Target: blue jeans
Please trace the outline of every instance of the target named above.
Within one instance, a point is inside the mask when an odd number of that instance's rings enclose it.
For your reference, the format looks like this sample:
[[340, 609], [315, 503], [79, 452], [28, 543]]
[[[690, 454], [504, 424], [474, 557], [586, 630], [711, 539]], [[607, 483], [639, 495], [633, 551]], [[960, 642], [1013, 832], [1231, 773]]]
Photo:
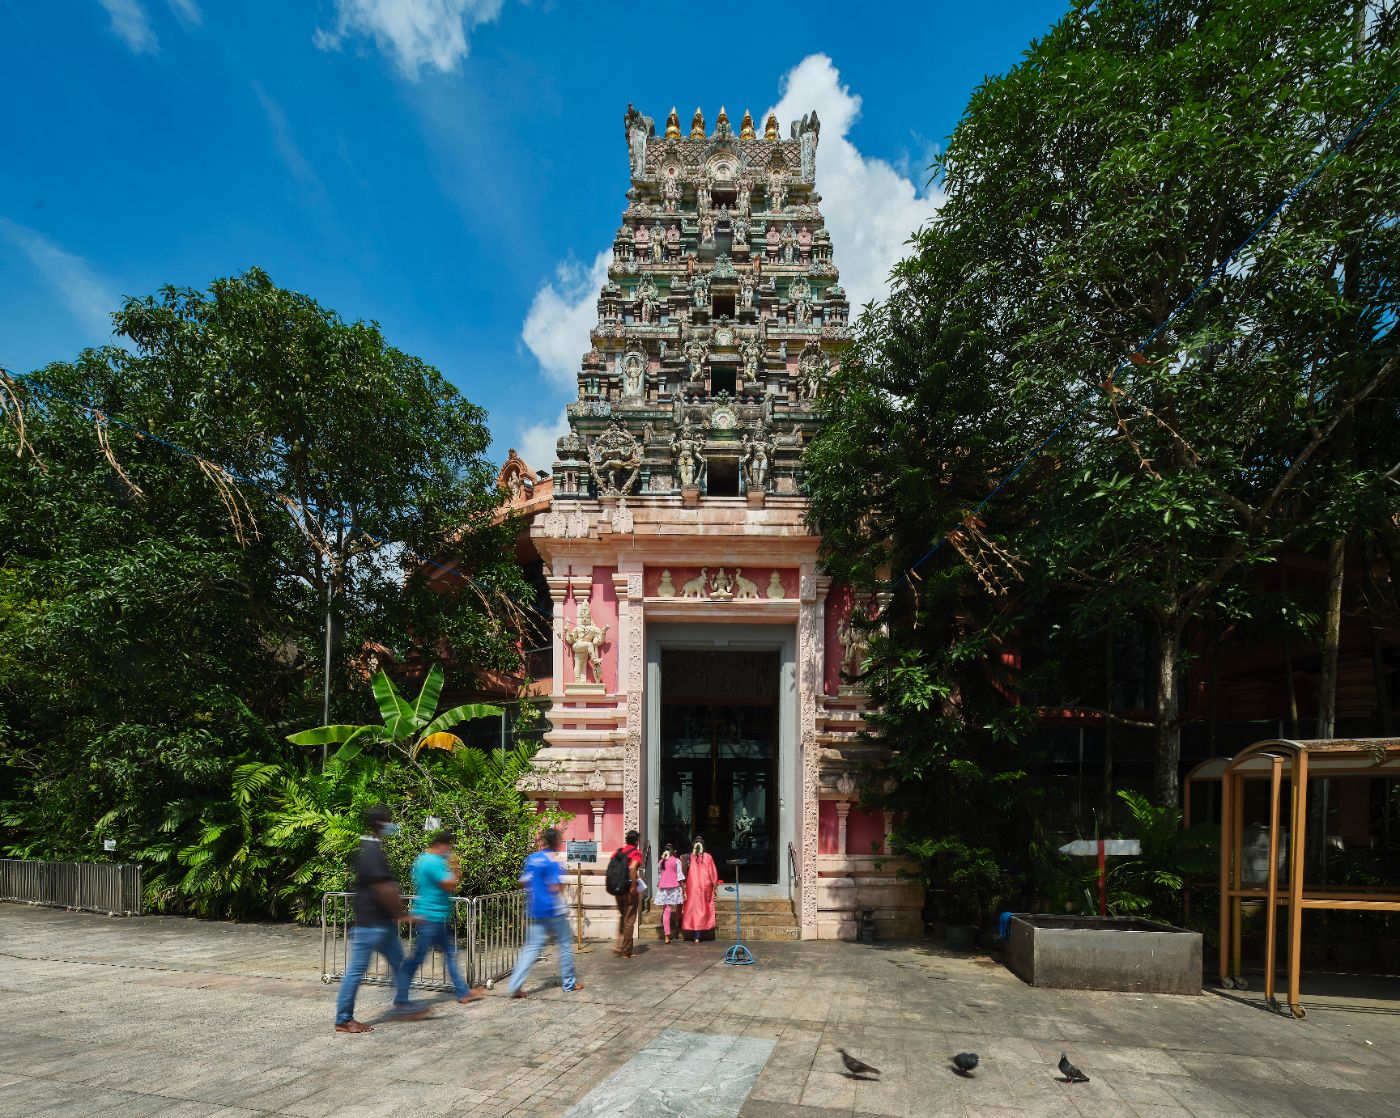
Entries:
[[415, 925], [416, 938], [412, 953], [405, 965], [398, 971], [395, 998], [395, 1005], [408, 1005], [410, 985], [419, 968], [435, 947], [443, 954], [447, 972], [452, 982], [456, 995], [460, 999], [471, 993], [471, 986], [462, 976], [458, 967], [455, 939], [451, 925], [445, 921], [425, 921]]
[[396, 923], [371, 925], [355, 925], [350, 930], [346, 970], [342, 977], [336, 1003], [336, 1025], [346, 1024], [353, 1020], [356, 994], [375, 952], [382, 955], [396, 978], [403, 967], [403, 950]]
[[526, 941], [509, 981], [508, 992], [513, 995], [521, 989], [528, 971], [538, 960], [548, 941], [552, 939], [558, 946], [560, 957], [561, 986], [566, 991], [572, 991], [576, 983], [573, 953], [572, 933], [567, 912], [554, 916], [530, 920]]

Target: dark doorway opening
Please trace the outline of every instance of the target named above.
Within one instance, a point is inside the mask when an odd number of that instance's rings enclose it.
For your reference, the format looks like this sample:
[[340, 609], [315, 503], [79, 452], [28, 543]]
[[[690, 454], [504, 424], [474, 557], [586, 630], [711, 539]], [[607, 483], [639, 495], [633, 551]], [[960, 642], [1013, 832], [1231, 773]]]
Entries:
[[778, 699], [780, 664], [778, 651], [665, 650], [662, 655], [662, 689], [660, 739], [661, 798], [660, 843], [674, 843], [678, 852], [688, 852], [696, 835], [702, 836], [724, 879], [733, 880], [732, 859], [742, 859], [742, 881], [775, 885], [778, 880]]
[[711, 365], [711, 395], [717, 395], [723, 391], [727, 391], [731, 397], [736, 394], [737, 376], [734, 366], [727, 366]]
[[727, 458], [711, 457], [707, 465], [706, 496], [739, 496], [739, 464], [737, 458]]
[[725, 295], [715, 294], [712, 298], [712, 316], [716, 319], [726, 316], [733, 318], [736, 310], [736, 298], [733, 294]]

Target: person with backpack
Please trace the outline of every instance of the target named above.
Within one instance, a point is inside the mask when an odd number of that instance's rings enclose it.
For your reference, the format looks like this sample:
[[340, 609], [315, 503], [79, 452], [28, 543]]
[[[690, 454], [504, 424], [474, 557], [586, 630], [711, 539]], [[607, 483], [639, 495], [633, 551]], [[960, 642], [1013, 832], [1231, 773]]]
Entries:
[[633, 958], [635, 927], [638, 915], [640, 899], [639, 880], [642, 856], [636, 845], [640, 839], [639, 831], [631, 830], [626, 833], [624, 845], [616, 850], [607, 866], [605, 882], [608, 893], [615, 898], [619, 915], [619, 927], [617, 940], [613, 949], [614, 954], [624, 958]]
[[562, 840], [560, 832], [553, 827], [542, 832], [543, 848], [528, 856], [519, 881], [525, 886], [529, 927], [526, 941], [509, 980], [508, 993], [513, 998], [526, 998], [523, 985], [528, 972], [541, 955], [547, 943], [552, 940], [557, 944], [560, 955], [561, 986], [567, 992], [582, 990], [585, 984], [577, 980], [574, 968], [573, 945], [565, 897], [564, 869], [558, 855]]

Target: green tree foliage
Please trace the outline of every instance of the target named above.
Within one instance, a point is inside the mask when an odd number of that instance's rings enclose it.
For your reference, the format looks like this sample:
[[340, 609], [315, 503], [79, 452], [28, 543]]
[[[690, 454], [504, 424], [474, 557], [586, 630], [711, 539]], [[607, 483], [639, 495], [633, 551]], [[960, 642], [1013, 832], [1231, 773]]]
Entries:
[[[320, 720], [323, 631], [328, 588], [335, 598], [334, 710], [360, 720], [374, 709], [356, 660], [368, 641], [406, 656], [414, 645], [449, 649], [457, 662], [476, 668], [517, 666], [512, 602], [530, 598], [513, 558], [513, 525], [493, 523], [496, 493], [484, 414], [424, 363], [389, 346], [374, 323], [350, 322], [253, 270], [198, 291], [168, 288], [155, 297], [128, 299], [113, 318], [123, 347], [89, 350], [19, 380], [29, 452], [16, 455], [13, 426], [0, 433], [0, 738], [0, 809], [7, 852], [41, 857], [91, 857], [112, 837], [122, 858], [162, 842], [178, 850], [198, 841], [216, 852], [259, 829], [261, 765], [279, 766], [300, 780], [304, 753], [284, 742], [286, 733]], [[456, 593], [435, 593], [403, 545], [474, 575]], [[245, 895], [233, 875], [257, 870], [215, 853], [205, 894]], [[346, 775], [326, 773], [325, 804], [344, 792]], [[203, 465], [170, 449], [166, 440], [202, 455]], [[286, 501], [220, 471], [222, 464]], [[152, 433], [139, 438], [116, 419]]]
[[[870, 684], [883, 709], [876, 732], [894, 748], [909, 849], [957, 837], [1029, 865], [1019, 852], [1037, 844], [1034, 804], [1009, 792], [1027, 757], [1015, 747], [1033, 718], [1022, 700], [1045, 695], [1057, 707], [1079, 682], [1060, 671], [1058, 697], [1017, 657], [1033, 642], [1058, 655], [1116, 625], [1148, 629], [1156, 657], [1156, 801], [1170, 806], [1178, 799], [1179, 673], [1184, 655], [1222, 622], [1249, 613], [1248, 578], [1286, 546], [1310, 546], [1352, 523], [1383, 535], [1393, 530], [1400, 492], [1385, 476], [1397, 451], [1396, 260], [1400, 190], [1400, 112], [1394, 104], [1135, 360], [1112, 373], [1400, 80], [1396, 4], [1342, 0], [1113, 0], [1079, 4], [1009, 73], [979, 87], [936, 170], [948, 200], [894, 272], [891, 300], [867, 313], [825, 400], [826, 423], [804, 460], [827, 565], [863, 591], [881, 590], [937, 542], [940, 550], [894, 592], [886, 636], [871, 640]], [[1081, 400], [1086, 406], [1028, 467], [1018, 466]], [[966, 515], [1007, 474], [1014, 480], [977, 520]]]

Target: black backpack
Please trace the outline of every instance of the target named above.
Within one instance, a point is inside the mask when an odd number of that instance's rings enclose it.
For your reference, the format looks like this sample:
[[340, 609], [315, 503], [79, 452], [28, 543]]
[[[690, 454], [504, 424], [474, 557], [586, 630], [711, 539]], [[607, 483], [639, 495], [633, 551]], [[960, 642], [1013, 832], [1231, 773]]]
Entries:
[[605, 885], [608, 894], [615, 896], [627, 895], [631, 890], [631, 884], [629, 868], [630, 855], [630, 849], [624, 846], [615, 851], [608, 864], [606, 871]]

